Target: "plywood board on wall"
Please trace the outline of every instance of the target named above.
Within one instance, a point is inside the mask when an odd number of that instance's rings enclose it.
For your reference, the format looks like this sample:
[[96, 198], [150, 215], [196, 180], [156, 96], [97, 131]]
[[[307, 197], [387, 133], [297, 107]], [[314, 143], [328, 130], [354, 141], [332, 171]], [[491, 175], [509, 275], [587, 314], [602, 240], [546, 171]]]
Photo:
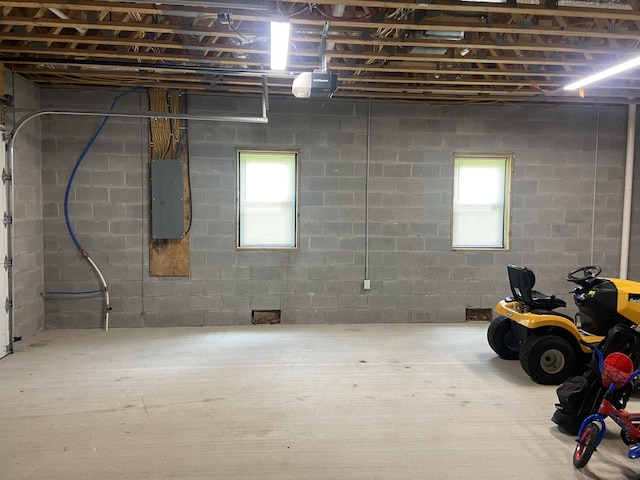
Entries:
[[[182, 161], [183, 169], [184, 227], [186, 234], [180, 239], [155, 239], [149, 234], [149, 276], [158, 276], [188, 277], [190, 273], [190, 238], [189, 231], [191, 219], [191, 197], [189, 173], [188, 131], [185, 122], [159, 118], [151, 120], [150, 129], [151, 144], [150, 148], [152, 160], [167, 158], [178, 158]], [[175, 96], [177, 92], [168, 92], [162, 89], [151, 89], [149, 93], [151, 110], [155, 112], [163, 112], [180, 113], [179, 104]], [[153, 222], [153, 211], [151, 213], [151, 222]]]
[[[182, 239], [153, 239], [150, 234], [150, 245], [149, 274], [152, 276], [184, 276], [188, 277], [190, 273], [190, 235], [188, 232]], [[184, 217], [185, 232], [188, 228], [190, 219], [190, 191], [188, 187], [188, 153], [182, 154], [183, 168], [184, 196]]]
[[189, 266], [190, 262], [189, 234], [181, 240], [162, 240], [158, 239], [152, 240], [150, 247], [150, 270], [149, 274], [152, 276], [184, 276], [188, 277], [190, 272]]

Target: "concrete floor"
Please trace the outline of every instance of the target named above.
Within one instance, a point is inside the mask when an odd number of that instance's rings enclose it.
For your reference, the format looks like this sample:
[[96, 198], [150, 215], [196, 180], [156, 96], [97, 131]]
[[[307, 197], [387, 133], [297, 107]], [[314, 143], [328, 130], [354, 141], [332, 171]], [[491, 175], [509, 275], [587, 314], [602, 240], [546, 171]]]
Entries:
[[[154, 329], [50, 330], [16, 344], [16, 353], [0, 361], [0, 478], [62, 480], [143, 479], [368, 479], [633, 479], [640, 478], [640, 460], [630, 461], [613, 423], [605, 440], [582, 473], [572, 468], [573, 438], [559, 433], [550, 419], [556, 402], [555, 387], [533, 384], [517, 363], [498, 359], [486, 344], [486, 323], [459, 324], [268, 326]], [[640, 402], [634, 397], [628, 409], [640, 408]]]

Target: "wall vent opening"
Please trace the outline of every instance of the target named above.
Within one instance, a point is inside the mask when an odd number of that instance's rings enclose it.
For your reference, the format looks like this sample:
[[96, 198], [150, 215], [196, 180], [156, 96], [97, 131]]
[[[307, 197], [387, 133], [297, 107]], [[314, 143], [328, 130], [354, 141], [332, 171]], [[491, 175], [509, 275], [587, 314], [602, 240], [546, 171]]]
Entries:
[[465, 321], [480, 321], [491, 322], [493, 317], [492, 316], [492, 309], [488, 308], [466, 308]]
[[252, 324], [279, 324], [281, 317], [281, 310], [252, 310], [252, 314], [251, 318]]

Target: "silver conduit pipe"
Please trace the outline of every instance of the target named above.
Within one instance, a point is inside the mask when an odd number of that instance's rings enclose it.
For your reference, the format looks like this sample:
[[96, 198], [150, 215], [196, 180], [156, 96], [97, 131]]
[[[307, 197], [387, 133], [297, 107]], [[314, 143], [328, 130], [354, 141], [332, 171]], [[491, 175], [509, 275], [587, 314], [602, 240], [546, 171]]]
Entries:
[[106, 332], [109, 327], [109, 314], [112, 308], [110, 304], [110, 296], [108, 286], [104, 277], [101, 271], [87, 252], [83, 250], [82, 254], [86, 259], [89, 263], [99, 278], [101, 286], [103, 290], [104, 296], [104, 315], [105, 313], [104, 328]]
[[[7, 207], [8, 215], [12, 218], [15, 201], [15, 190], [13, 186], [13, 178], [15, 151], [15, 142], [18, 133], [30, 120], [46, 115], [101, 116], [132, 118], [164, 118], [194, 121], [216, 121], [238, 123], [268, 123], [268, 105], [267, 82], [263, 80], [262, 111], [262, 116], [238, 116], [177, 114], [154, 112], [145, 112], [133, 113], [104, 110], [40, 109], [27, 114], [18, 121], [7, 136], [7, 162], [10, 176], [12, 177], [8, 184], [9, 193], [7, 197]], [[98, 276], [104, 293], [105, 301], [105, 330], [108, 330], [109, 320], [109, 314], [111, 309], [109, 292], [106, 280], [98, 267], [85, 251], [85, 257]], [[15, 328], [15, 321], [13, 303], [14, 283], [15, 279], [14, 268], [11, 268], [10, 280], [8, 287], [9, 295], [12, 305], [9, 311], [9, 339], [8, 352], [12, 354]], [[14, 235], [12, 222], [7, 224], [8, 246], [8, 257], [12, 258], [14, 250]]]

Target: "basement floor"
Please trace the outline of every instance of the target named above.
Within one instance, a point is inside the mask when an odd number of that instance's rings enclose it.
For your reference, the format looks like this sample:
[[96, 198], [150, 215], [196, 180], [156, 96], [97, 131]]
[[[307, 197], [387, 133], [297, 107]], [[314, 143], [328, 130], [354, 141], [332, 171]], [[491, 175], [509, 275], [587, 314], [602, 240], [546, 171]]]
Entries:
[[[578, 472], [572, 465], [574, 438], [561, 434], [550, 420], [556, 399], [555, 387], [534, 384], [514, 361], [499, 360], [486, 344], [486, 322], [454, 324], [379, 324], [295, 326], [281, 325], [187, 328], [89, 330], [49, 330], [15, 344], [15, 353], [0, 361], [0, 477], [9, 479], [86, 480], [121, 479], [280, 479], [546, 479], [640, 479], [640, 460], [629, 460], [615, 424], [586, 468]], [[628, 410], [640, 409], [639, 398], [632, 398]]]

